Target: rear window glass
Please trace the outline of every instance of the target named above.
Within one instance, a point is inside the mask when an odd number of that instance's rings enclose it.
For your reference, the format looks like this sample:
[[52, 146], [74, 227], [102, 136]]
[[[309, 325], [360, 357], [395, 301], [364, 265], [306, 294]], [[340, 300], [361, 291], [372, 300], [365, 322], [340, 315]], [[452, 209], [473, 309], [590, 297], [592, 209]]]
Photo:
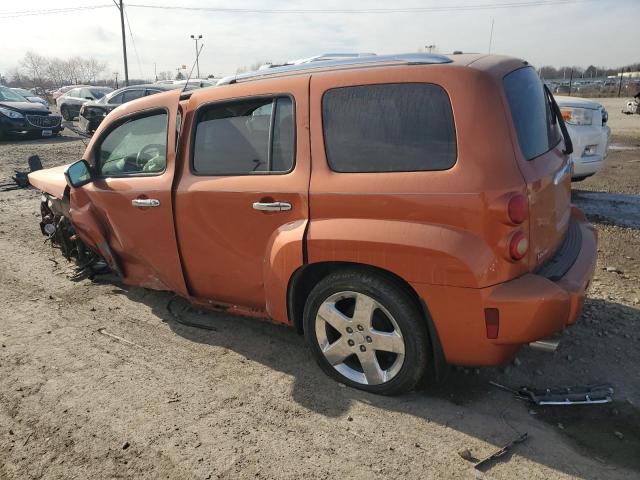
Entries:
[[327, 91], [323, 96], [322, 107], [324, 135], [327, 160], [331, 169], [338, 172], [388, 172], [446, 170], [456, 163], [456, 141], [452, 110], [448, 96], [441, 87], [431, 84], [381, 84], [338, 88]]
[[543, 85], [534, 69], [529, 66], [515, 71], [505, 76], [503, 82], [505, 91], [508, 101], [521, 150], [526, 159], [530, 160], [550, 150], [560, 141], [560, 133], [555, 119], [552, 114], [548, 99], [544, 92]]

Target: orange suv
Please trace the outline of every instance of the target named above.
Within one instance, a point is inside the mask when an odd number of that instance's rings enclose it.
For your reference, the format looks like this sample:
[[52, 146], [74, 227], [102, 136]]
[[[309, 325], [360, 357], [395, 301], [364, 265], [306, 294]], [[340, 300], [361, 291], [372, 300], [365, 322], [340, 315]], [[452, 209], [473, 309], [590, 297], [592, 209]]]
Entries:
[[273, 68], [224, 79], [217, 86], [189, 92], [171, 91], [127, 103], [112, 111], [94, 134], [82, 160], [70, 165], [31, 173], [30, 182], [44, 192], [41, 230], [89, 275], [108, 266], [128, 284], [172, 291], [198, 305], [271, 319], [302, 331], [321, 368], [339, 382], [374, 393], [393, 394], [413, 389], [428, 371], [440, 371], [443, 365], [494, 365], [509, 361], [521, 346], [548, 337], [576, 321], [596, 262], [596, 233], [582, 213], [570, 205], [571, 143], [552, 95], [526, 61], [500, 56], [411, 54], [352, 58]]

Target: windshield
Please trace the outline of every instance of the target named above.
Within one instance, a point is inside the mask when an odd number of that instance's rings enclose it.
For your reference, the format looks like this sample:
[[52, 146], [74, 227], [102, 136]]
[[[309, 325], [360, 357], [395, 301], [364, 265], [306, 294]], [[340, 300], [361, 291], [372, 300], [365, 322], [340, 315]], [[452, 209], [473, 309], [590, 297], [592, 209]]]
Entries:
[[13, 102], [23, 102], [28, 101], [22, 96], [8, 88], [0, 88], [0, 101]]
[[11, 89], [15, 92], [16, 92], [21, 95], [26, 97], [28, 96], [32, 96], [35, 94], [25, 89], [18, 88], [14, 89]]

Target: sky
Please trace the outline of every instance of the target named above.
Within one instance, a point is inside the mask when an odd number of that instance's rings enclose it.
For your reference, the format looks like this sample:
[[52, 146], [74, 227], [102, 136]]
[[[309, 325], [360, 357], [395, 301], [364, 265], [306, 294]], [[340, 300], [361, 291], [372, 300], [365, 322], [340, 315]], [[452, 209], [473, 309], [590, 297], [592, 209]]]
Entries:
[[[615, 67], [640, 61], [640, 0], [421, 0], [397, 0], [393, 2], [372, 0], [325, 0], [321, 1], [237, 0], [231, 3], [220, 0], [124, 0], [133, 38], [127, 33], [130, 78], [153, 79], [155, 70], [176, 72], [179, 66], [192, 64], [195, 59], [195, 45], [189, 34], [202, 34], [204, 45], [200, 59], [201, 76], [233, 74], [240, 67], [266, 61], [278, 62], [332, 52], [374, 52], [379, 54], [414, 52], [424, 49], [426, 45], [435, 45], [435, 50], [444, 53], [457, 51], [486, 53], [489, 49], [492, 20], [494, 25], [491, 52], [524, 58], [534, 65], [566, 65]], [[86, 0], [81, 2], [66, 0], [23, 0], [19, 2], [0, 0], [0, 76], [18, 65], [28, 49], [50, 57], [92, 56], [109, 64], [103, 77], [111, 77], [114, 71], [123, 74], [121, 33], [119, 12], [112, 0]], [[167, 10], [135, 7], [141, 5], [251, 9], [309, 10], [320, 9], [362, 10], [400, 8], [448, 8], [444, 11], [364, 13], [349, 12], [329, 13], [287, 13]], [[106, 7], [54, 14], [10, 17], [11, 12], [26, 12], [77, 7]], [[477, 8], [486, 5], [531, 3], [547, 3], [543, 5], [514, 8]], [[454, 10], [460, 6], [476, 8]]]

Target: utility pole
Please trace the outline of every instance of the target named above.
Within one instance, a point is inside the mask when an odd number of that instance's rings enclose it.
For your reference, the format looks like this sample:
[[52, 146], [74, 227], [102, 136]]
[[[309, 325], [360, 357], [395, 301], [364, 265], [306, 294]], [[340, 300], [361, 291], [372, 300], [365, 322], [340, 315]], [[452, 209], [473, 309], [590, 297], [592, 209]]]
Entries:
[[[116, 2], [116, 7], [117, 6], [120, 12], [121, 25], [122, 37], [123, 50], [124, 66], [124, 73], [125, 77], [124, 81], [124, 85], [127, 86], [129, 85], [128, 68], [126, 46], [125, 26], [124, 21], [124, 9], [123, 0], [119, 0], [119, 5]], [[115, 4], [115, 2], [117, 1], [113, 0]]]
[[199, 62], [199, 58], [198, 41], [202, 39], [202, 35], [201, 34], [199, 35], [190, 35], [190, 38], [195, 40], [196, 61], [197, 69], [197, 78], [200, 78]]
[[432, 45], [425, 45], [425, 52], [432, 53], [434, 48], [437, 46], [434, 44], [430, 44]]
[[118, 86], [118, 72], [113, 72], [113, 73], [115, 76], [115, 87], [116, 89], [120, 88]]
[[155, 61], [154, 63], [154, 68], [155, 82], [159, 81], [158, 80], [157, 71], [157, 66]]
[[571, 96], [572, 83], [573, 77], [573, 67], [570, 71], [569, 87], [569, 91], [568, 96]]
[[494, 28], [494, 19], [492, 16], [491, 23], [490, 36], [489, 43], [488, 54], [491, 54], [492, 45], [492, 41]]
[[616, 96], [620, 97], [621, 93], [621, 90], [623, 78], [624, 72], [624, 68], [622, 68], [620, 75], [620, 79], [619, 84], [618, 95]]

